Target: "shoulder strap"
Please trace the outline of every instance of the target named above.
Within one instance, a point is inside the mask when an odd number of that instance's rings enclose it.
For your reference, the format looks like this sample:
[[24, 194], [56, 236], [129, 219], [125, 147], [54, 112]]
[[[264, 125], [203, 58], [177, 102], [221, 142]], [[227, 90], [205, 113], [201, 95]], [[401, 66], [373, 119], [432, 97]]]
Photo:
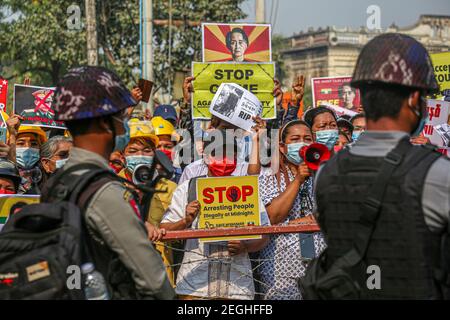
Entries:
[[[44, 192], [44, 197], [43, 201], [55, 202], [66, 201], [79, 205], [78, 201], [80, 196], [85, 193], [90, 193], [91, 195], [104, 184], [113, 180], [118, 180], [118, 178], [110, 171], [93, 164], [79, 164], [71, 167], [66, 170], [58, 172], [55, 176], [51, 178], [46, 186], [46, 192]], [[87, 186], [91, 186], [93, 181], [98, 181], [100, 180], [105, 182], [101, 185], [96, 184], [96, 188], [95, 190]], [[87, 172], [76, 175], [74, 172], [85, 171]], [[84, 209], [82, 205], [80, 209]], [[107, 179], [101, 179], [102, 177]]]
[[352, 249], [346, 254], [335, 261], [331, 268], [345, 268], [354, 266], [364, 259], [377, 221], [380, 215], [383, 197], [388, 183], [394, 171], [402, 162], [405, 156], [412, 148], [408, 138], [403, 138], [393, 150], [388, 153], [384, 159], [379, 173], [374, 183], [370, 189], [366, 198], [363, 204], [364, 212], [360, 217], [361, 226], [355, 236]]

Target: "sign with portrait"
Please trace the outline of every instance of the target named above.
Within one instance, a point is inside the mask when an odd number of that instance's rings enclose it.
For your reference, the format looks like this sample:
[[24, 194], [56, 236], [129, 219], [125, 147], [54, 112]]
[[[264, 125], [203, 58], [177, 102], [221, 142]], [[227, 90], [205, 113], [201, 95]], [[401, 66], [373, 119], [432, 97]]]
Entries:
[[38, 126], [45, 127], [65, 129], [64, 122], [54, 120], [55, 112], [52, 107], [55, 88], [31, 86], [15, 84], [14, 89], [14, 113], [20, 115], [24, 118], [22, 125]]
[[192, 75], [196, 78], [193, 82], [192, 107], [192, 113], [193, 119], [211, 119], [210, 106], [212, 101], [218, 89], [222, 83], [232, 83], [237, 84], [255, 95], [261, 103], [262, 107], [261, 119], [272, 119], [276, 117], [275, 103], [275, 99], [273, 95], [274, 85], [274, 78], [275, 68], [273, 63], [245, 63], [240, 64], [234, 63], [203, 63], [193, 62], [192, 67]]
[[[316, 107], [320, 105], [341, 107], [345, 110], [354, 112], [358, 112], [358, 108], [360, 107], [360, 95], [359, 90], [351, 87], [350, 83], [352, 79], [351, 77], [326, 77], [322, 78], [313, 78], [311, 79], [313, 107]], [[344, 111], [339, 113], [345, 113]]]
[[232, 24], [202, 23], [203, 58], [203, 62], [235, 62], [239, 63], [250, 62], [271, 62], [271, 28], [270, 24]]
[[[259, 204], [258, 176], [240, 176], [235, 177], [199, 178], [197, 181], [197, 197], [200, 204], [200, 210], [198, 224], [198, 229], [230, 228], [234, 228], [254, 226], [261, 226], [261, 220]], [[251, 239], [261, 239], [261, 236], [235, 236], [226, 238], [207, 238], [199, 240], [202, 242], [210, 242], [240, 240]]]

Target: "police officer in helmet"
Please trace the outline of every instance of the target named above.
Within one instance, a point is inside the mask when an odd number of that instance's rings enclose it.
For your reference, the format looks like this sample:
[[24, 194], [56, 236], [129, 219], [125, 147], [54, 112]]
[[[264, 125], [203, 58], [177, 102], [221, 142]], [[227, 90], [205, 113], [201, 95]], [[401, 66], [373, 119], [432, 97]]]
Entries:
[[[358, 263], [347, 269], [351, 277], [360, 287], [360, 298], [371, 299], [436, 299], [445, 298], [450, 279], [448, 271], [448, 245], [450, 194], [450, 161], [434, 150], [432, 146], [419, 146], [410, 144], [410, 137], [421, 134], [427, 117], [426, 96], [439, 90], [430, 58], [424, 46], [411, 37], [400, 34], [385, 34], [374, 38], [363, 48], [354, 71], [352, 86], [360, 90], [367, 124], [367, 128], [350, 149], [344, 149], [321, 167], [316, 178], [317, 219], [325, 235], [328, 247], [326, 254], [325, 265], [329, 270], [338, 261], [344, 265], [349, 263], [339, 259], [345, 256]], [[371, 269], [379, 272], [368, 287], [367, 279], [372, 273]], [[357, 253], [352, 258], [349, 252]]]
[[[110, 180], [94, 188], [103, 178], [90, 184], [86, 189], [95, 188], [90, 197], [89, 190], [79, 196], [80, 200], [85, 199], [87, 204], [84, 215], [89, 236], [87, 237], [96, 269], [102, 273], [106, 280], [112, 299], [172, 299], [174, 294], [160, 256], [149, 241], [139, 208], [133, 195], [111, 171]], [[115, 74], [102, 67], [80, 67], [69, 71], [60, 81], [55, 94], [55, 119], [64, 121], [73, 138], [73, 147], [68, 161], [62, 169], [60, 176], [64, 177], [64, 172], [74, 179], [89, 172], [86, 165], [105, 170], [108, 175], [110, 170], [108, 161], [111, 153], [115, 150], [123, 150], [129, 139], [127, 109], [136, 104], [131, 94]], [[56, 182], [50, 180], [43, 193], [43, 199], [52, 199], [55, 189], [51, 184]]]

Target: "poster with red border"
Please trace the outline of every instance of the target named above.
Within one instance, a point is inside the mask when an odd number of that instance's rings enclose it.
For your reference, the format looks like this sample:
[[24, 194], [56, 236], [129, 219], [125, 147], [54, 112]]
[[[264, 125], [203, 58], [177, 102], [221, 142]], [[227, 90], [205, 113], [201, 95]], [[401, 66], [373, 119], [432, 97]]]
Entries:
[[353, 112], [358, 112], [358, 108], [360, 107], [360, 95], [359, 90], [353, 88], [349, 85], [353, 77], [347, 76], [341, 76], [337, 77], [331, 77], [313, 78], [311, 79], [312, 93], [313, 107], [316, 107], [320, 105], [333, 106], [340, 107]]
[[8, 80], [4, 79], [1, 76], [0, 79], [0, 111], [2, 111], [6, 112], [7, 101], [8, 91]]
[[20, 115], [24, 118], [23, 125], [37, 126], [54, 128], [65, 129], [64, 121], [57, 121], [54, 119], [55, 113], [52, 106], [55, 88], [14, 84], [14, 99], [13, 112]]
[[235, 24], [213, 23], [202, 23], [202, 36], [203, 62], [236, 62], [240, 63], [251, 62], [272, 62], [271, 47], [271, 28], [270, 24]]

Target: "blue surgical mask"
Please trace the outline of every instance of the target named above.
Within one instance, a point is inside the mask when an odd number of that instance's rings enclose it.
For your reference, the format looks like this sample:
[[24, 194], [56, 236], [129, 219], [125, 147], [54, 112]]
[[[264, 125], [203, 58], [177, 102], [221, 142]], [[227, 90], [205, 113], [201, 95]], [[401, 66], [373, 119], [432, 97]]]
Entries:
[[114, 151], [123, 151], [128, 144], [130, 140], [130, 128], [128, 124], [128, 121], [123, 121], [116, 118], [116, 120], [121, 121], [124, 127], [125, 133], [121, 135], [116, 135], [115, 138], [115, 144]]
[[299, 143], [295, 143], [287, 144], [287, 148], [288, 150], [286, 156], [287, 159], [292, 163], [298, 165], [300, 165], [303, 161], [299, 153], [303, 146], [308, 146], [309, 144], [302, 142]]
[[339, 137], [339, 133], [337, 129], [334, 129], [330, 130], [316, 131], [316, 142], [319, 143], [326, 145], [329, 150], [333, 150], [334, 147]]
[[360, 136], [363, 131], [362, 130], [360, 131], [353, 131], [352, 136], [352, 141], [355, 142], [359, 139]]
[[421, 118], [418, 125], [416, 129], [412, 134], [411, 136], [414, 137], [416, 137], [420, 135], [424, 129], [426, 124], [427, 120], [423, 118]]
[[64, 159], [58, 160], [55, 161], [56, 165], [56, 169], [60, 169], [61, 168], [67, 163], [68, 159], [68, 158]]
[[16, 148], [16, 161], [18, 165], [24, 169], [31, 169], [38, 161], [40, 157], [39, 156], [39, 149], [33, 148]]
[[140, 156], [127, 156], [126, 159], [126, 166], [129, 171], [134, 172], [135, 168], [139, 165], [143, 164], [151, 166], [153, 162], [153, 157], [151, 156], [144, 156], [138, 155]]
[[[426, 108], [425, 107], [423, 113], [418, 111], [412, 107], [411, 108], [411, 104], [409, 101], [409, 105], [411, 109], [416, 115], [419, 119], [419, 122], [416, 128], [411, 134], [412, 137], [416, 137], [420, 135], [424, 129], [427, 121], [428, 116], [428, 112]], [[427, 105], [427, 101], [425, 98], [421, 97], [421, 104]]]

